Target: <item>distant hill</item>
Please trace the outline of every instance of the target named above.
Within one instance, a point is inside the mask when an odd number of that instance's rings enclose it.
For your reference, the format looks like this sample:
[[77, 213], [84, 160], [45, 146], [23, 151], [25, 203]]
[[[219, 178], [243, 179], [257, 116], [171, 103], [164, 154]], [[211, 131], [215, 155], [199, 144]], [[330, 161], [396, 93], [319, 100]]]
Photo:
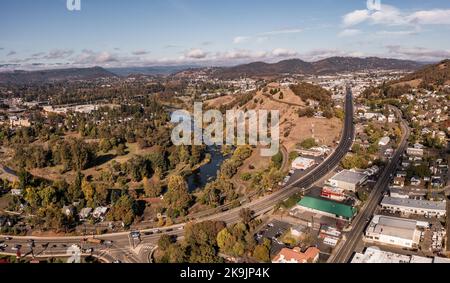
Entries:
[[119, 76], [125, 77], [132, 75], [170, 75], [179, 72], [194, 68], [197, 66], [191, 65], [183, 65], [181, 66], [163, 66], [141, 67], [132, 67], [112, 68], [108, 68], [107, 70]]
[[246, 76], [251, 77], [278, 76], [284, 74], [331, 74], [339, 72], [348, 72], [366, 70], [384, 69], [399, 70], [416, 70], [424, 65], [417, 62], [405, 60], [389, 59], [373, 57], [366, 58], [344, 57], [332, 57], [326, 59], [314, 62], [306, 62], [299, 59], [294, 59], [286, 60], [271, 64], [262, 62], [258, 62], [231, 67], [217, 68], [212, 69], [212, 75], [224, 78], [233, 78]]
[[427, 86], [432, 86], [437, 87], [442, 86], [445, 84], [450, 84], [450, 59], [445, 60], [440, 62], [441, 63], [426, 66], [413, 73], [406, 76], [402, 79], [395, 83], [405, 83], [415, 87], [419, 86], [427, 88]]
[[50, 70], [34, 71], [19, 71], [0, 73], [0, 84], [17, 84], [40, 83], [44, 83], [60, 81], [71, 80], [90, 80], [102, 78], [116, 77], [116, 75], [100, 67], [94, 67], [90, 68], [81, 68], [59, 69]]

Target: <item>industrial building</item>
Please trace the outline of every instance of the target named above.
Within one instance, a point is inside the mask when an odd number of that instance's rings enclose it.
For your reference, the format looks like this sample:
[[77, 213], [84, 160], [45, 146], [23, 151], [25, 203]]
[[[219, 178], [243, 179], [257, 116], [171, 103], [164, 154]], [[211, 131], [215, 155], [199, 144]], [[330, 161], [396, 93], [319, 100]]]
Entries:
[[343, 170], [330, 179], [329, 182], [332, 186], [341, 188], [342, 189], [349, 191], [356, 191], [357, 187], [362, 185], [367, 181], [368, 177], [366, 174], [358, 172], [346, 170]]
[[388, 210], [392, 212], [400, 212], [404, 214], [414, 214], [430, 216], [435, 216], [442, 217], [446, 215], [446, 201], [436, 202], [432, 201], [411, 199], [401, 198], [397, 198], [385, 196], [381, 204], [382, 208]]
[[328, 200], [311, 197], [306, 196], [298, 203], [298, 207], [304, 210], [316, 213], [335, 218], [348, 220], [352, 220], [357, 213], [356, 208], [340, 203]]
[[428, 222], [421, 222], [414, 220], [393, 217], [377, 215], [375, 215], [365, 233], [365, 240], [371, 242], [377, 242], [383, 244], [398, 246], [398, 247], [411, 248], [415, 247], [419, 244], [421, 233], [418, 229], [418, 227], [428, 227]]

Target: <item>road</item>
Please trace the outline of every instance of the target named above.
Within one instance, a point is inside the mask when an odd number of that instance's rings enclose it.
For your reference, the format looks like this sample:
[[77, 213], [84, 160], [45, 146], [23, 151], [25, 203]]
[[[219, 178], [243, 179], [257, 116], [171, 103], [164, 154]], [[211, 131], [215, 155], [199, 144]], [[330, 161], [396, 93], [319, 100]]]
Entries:
[[[274, 206], [297, 193], [308, 189], [318, 181], [324, 177], [338, 166], [340, 162], [349, 151], [353, 143], [355, 131], [353, 119], [354, 113], [353, 96], [350, 90], [348, 90], [345, 103], [345, 115], [344, 127], [339, 145], [331, 155], [308, 174], [293, 182], [281, 190], [236, 208], [195, 219], [195, 221], [201, 222], [210, 220], [215, 221], [223, 221], [228, 224], [232, 224], [240, 221], [239, 213], [242, 208], [247, 208], [255, 212], [255, 216], [261, 216], [273, 210]], [[107, 249], [101, 245], [94, 246], [95, 256], [103, 255], [104, 260], [110, 262], [114, 260], [119, 260], [123, 262], [149, 262], [145, 255], [140, 255], [141, 253], [130, 247], [129, 231], [121, 233], [107, 234], [96, 237], [103, 240], [113, 241], [113, 248]], [[57, 248], [46, 250], [50, 254], [60, 254], [66, 246], [74, 244], [79, 245], [85, 237], [13, 237], [13, 239], [6, 242], [10, 248], [15, 245], [20, 244], [25, 248], [28, 240], [34, 240], [37, 246], [47, 243], [57, 244]], [[162, 233], [166, 234], [181, 237], [183, 236], [185, 223], [158, 229], [140, 230], [142, 237], [137, 246], [155, 246]]]
[[[407, 122], [401, 119], [402, 137], [401, 141], [393, 157], [380, 176], [371, 193], [368, 200], [352, 223], [352, 230], [346, 235], [346, 238], [342, 244], [338, 246], [328, 261], [334, 263], [345, 263], [349, 262], [358, 244], [362, 238], [365, 230], [376, 209], [378, 205], [382, 200], [383, 196], [383, 192], [387, 189], [393, 173], [395, 172], [401, 157], [407, 148], [410, 131]], [[398, 117], [402, 117], [402, 113], [396, 108], [391, 108], [396, 112]]]

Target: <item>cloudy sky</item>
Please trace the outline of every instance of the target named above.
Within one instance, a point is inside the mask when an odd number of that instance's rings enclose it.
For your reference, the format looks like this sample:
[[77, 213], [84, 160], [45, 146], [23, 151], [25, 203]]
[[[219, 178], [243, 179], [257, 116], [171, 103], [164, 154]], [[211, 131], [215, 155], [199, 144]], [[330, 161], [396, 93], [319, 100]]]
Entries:
[[375, 56], [426, 61], [435, 61], [450, 57], [450, 0], [381, 0], [381, 5], [377, 5], [377, 0], [317, 0], [313, 1], [287, 0], [120, 0], [81, 0], [81, 11], [71, 11], [67, 9], [67, 0], [0, 0], [0, 70], [100, 66], [108, 67], [195, 64], [206, 65], [229, 65], [252, 61], [266, 61], [271, 62], [294, 57], [310, 61], [332, 56], [356, 56], [360, 57]]

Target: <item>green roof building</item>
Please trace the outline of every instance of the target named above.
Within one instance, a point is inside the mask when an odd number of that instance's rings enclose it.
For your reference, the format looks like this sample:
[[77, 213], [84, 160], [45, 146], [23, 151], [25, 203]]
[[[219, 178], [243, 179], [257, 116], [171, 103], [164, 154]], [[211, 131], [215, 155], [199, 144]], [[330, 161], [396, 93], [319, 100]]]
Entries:
[[343, 204], [328, 200], [311, 197], [306, 196], [297, 204], [300, 206], [308, 210], [338, 218], [341, 218], [349, 220], [353, 219], [357, 212], [356, 208]]

